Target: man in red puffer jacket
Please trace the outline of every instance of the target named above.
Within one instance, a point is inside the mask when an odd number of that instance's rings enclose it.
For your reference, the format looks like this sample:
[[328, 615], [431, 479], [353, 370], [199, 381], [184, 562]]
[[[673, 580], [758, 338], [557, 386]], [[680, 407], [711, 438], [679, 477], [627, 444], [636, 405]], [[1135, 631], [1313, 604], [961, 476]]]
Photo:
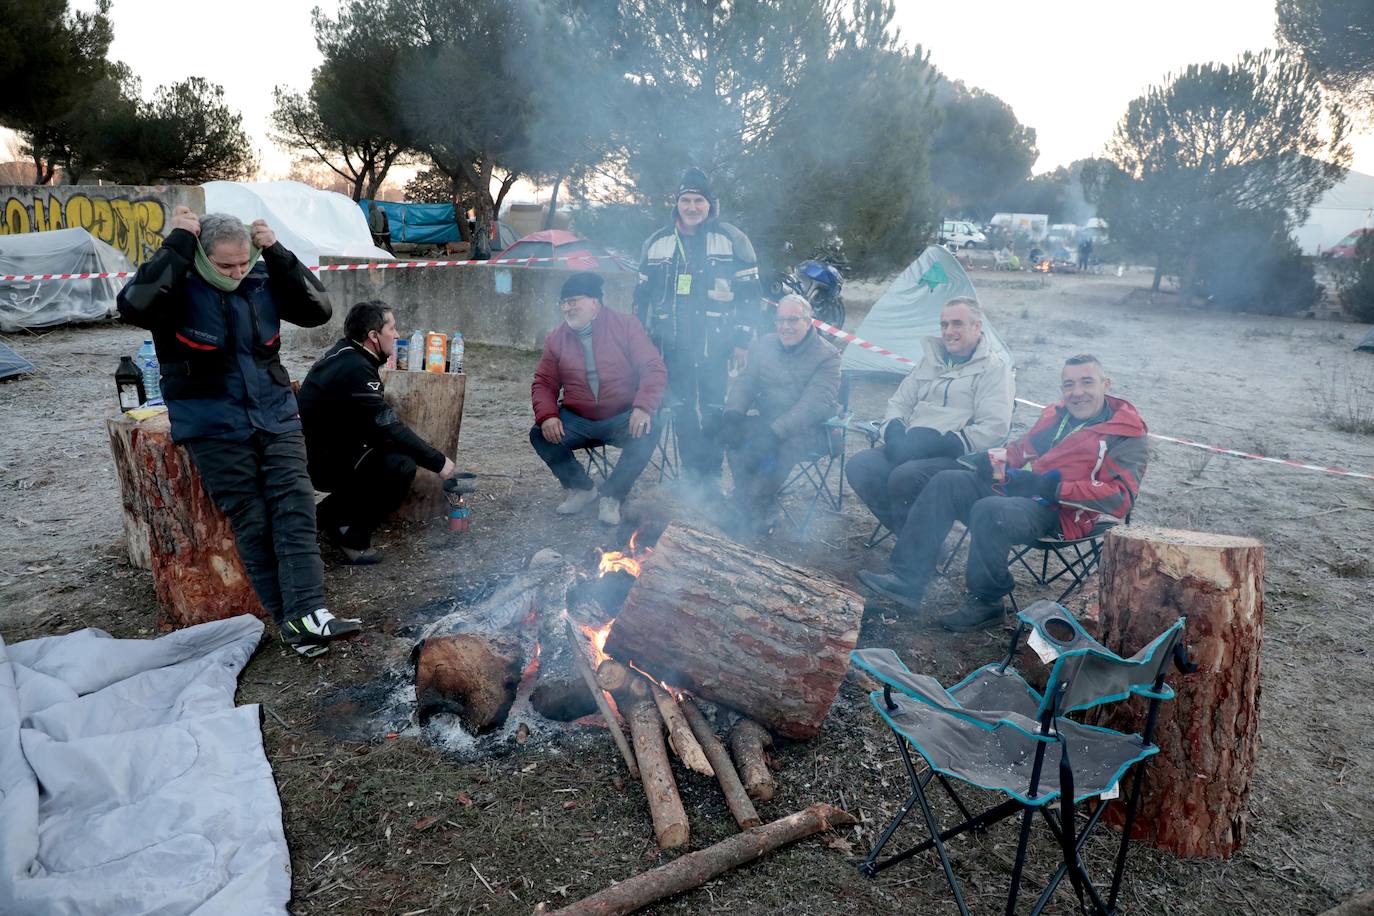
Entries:
[[614, 469], [600, 489], [599, 520], [608, 525], [620, 524], [620, 504], [652, 457], [660, 431], [654, 419], [667, 382], [667, 372], [661, 356], [636, 318], [604, 307], [602, 277], [588, 271], [570, 276], [559, 295], [565, 321], [548, 334], [531, 389], [535, 423], [529, 434], [532, 446], [558, 479], [567, 495], [555, 511], [566, 515], [577, 514], [597, 499], [597, 490], [573, 451], [605, 442], [623, 449]]
[[969, 596], [963, 607], [940, 617], [942, 627], [963, 632], [997, 623], [1004, 615], [1003, 600], [1015, 587], [1007, 562], [1011, 547], [1053, 534], [1068, 539], [1083, 537], [1093, 530], [1102, 514], [1123, 520], [1132, 508], [1145, 471], [1148, 454], [1146, 425], [1132, 404], [1107, 394], [1111, 382], [1094, 356], [1080, 355], [1067, 360], [1062, 373], [1063, 400], [1046, 408], [1030, 431], [1007, 446], [1005, 481], [997, 481], [987, 452], [974, 453], [962, 460], [973, 469], [937, 473], [912, 506], [893, 552], [888, 575], [861, 570], [859, 580], [872, 590], [911, 610], [919, 610], [927, 583], [934, 573], [939, 553], [955, 519], [965, 522], [971, 534], [966, 580]]

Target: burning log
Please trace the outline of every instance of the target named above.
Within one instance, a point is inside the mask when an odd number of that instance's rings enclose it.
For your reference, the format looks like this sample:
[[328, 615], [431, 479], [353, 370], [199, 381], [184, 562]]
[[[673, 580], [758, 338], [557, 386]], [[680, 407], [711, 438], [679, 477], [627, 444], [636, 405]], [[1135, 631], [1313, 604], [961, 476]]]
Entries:
[[523, 651], [519, 637], [498, 633], [484, 634], [459, 634], [424, 640], [416, 648], [416, 693], [418, 718], [422, 724], [437, 712], [457, 714], [466, 727], [477, 733], [503, 723], [514, 701], [523, 666]]
[[739, 826], [744, 829], [758, 826], [761, 822], [749, 796], [725, 749], [699, 709], [690, 697], [684, 697], [680, 705], [683, 713], [712, 766], [728, 805]]
[[773, 822], [744, 831], [705, 849], [683, 855], [674, 861], [623, 881], [556, 912], [551, 916], [619, 916], [633, 912], [659, 900], [699, 886], [729, 870], [759, 858], [780, 847], [832, 828], [853, 825], [856, 821], [852, 815], [826, 804], [816, 804], [804, 810]]
[[579, 646], [580, 637], [571, 619], [565, 619], [567, 637], [574, 662], [580, 676], [584, 681], [617, 746], [631, 775], [638, 778], [640, 774], [635, 758], [621, 730], [620, 726], [591, 670], [589, 665]]
[[741, 718], [730, 733], [730, 750], [739, 769], [740, 777], [749, 798], [755, 801], [771, 800], [775, 791], [775, 782], [767, 766], [765, 749], [773, 747], [773, 740], [768, 731], [749, 719]]
[[650, 682], [649, 689], [669, 732], [669, 743], [678, 757], [689, 769], [706, 776], [716, 776], [714, 771], [676, 699], [658, 684]]
[[629, 668], [617, 661], [608, 658], [602, 661], [596, 670], [596, 680], [603, 689], [614, 694], [626, 690], [632, 676]]
[[847, 587], [720, 538], [673, 523], [666, 529], [651, 554], [643, 559], [639, 576], [626, 598], [606, 645], [607, 654], [640, 667], [692, 694], [733, 708], [789, 738], [813, 737], [823, 723], [848, 668], [848, 654], [857, 641], [863, 601]]
[[651, 813], [656, 839], [660, 848], [667, 850], [685, 845], [689, 841], [690, 830], [685, 811], [672, 772], [663, 735], [664, 724], [657, 707], [648, 696], [631, 701], [628, 716], [635, 754]]

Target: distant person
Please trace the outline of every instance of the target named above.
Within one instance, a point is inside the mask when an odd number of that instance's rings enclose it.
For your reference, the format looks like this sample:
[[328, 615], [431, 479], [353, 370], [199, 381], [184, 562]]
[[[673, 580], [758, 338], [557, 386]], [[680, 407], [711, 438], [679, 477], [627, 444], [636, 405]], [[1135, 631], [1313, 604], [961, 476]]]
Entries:
[[725, 444], [735, 488], [731, 501], [737, 529], [751, 533], [765, 533], [771, 524], [777, 495], [791, 467], [813, 450], [829, 447], [826, 431], [820, 424], [837, 414], [840, 383], [840, 353], [812, 327], [812, 305], [803, 297], [792, 293], [779, 300], [774, 324], [777, 332], [755, 340], [749, 348], [746, 368], [735, 381], [725, 402], [721, 436]]
[[603, 306], [603, 280], [599, 274], [585, 272], [572, 275], [563, 285], [559, 300], [565, 321], [547, 335], [531, 389], [535, 423], [529, 433], [532, 446], [559, 481], [567, 495], [554, 511], [565, 516], [578, 513], [597, 500], [598, 492], [574, 451], [603, 443], [620, 447], [621, 453], [612, 472], [600, 487], [599, 521], [607, 525], [619, 525], [621, 503], [651, 459], [660, 434], [655, 418], [668, 379], [663, 360], [636, 318]]
[[1079, 273], [1084, 273], [1088, 271], [1091, 261], [1093, 250], [1093, 239], [1084, 237], [1077, 246], [1078, 264]]
[[1067, 359], [1061, 374], [1062, 400], [1044, 409], [1033, 428], [1007, 446], [1004, 481], [998, 482], [989, 454], [983, 450], [966, 459], [973, 470], [949, 470], [936, 475], [917, 498], [901, 530], [886, 573], [858, 572], [860, 583], [910, 610], [920, 610], [927, 585], [934, 574], [939, 553], [955, 520], [965, 522], [971, 535], [965, 582], [969, 593], [962, 607], [939, 618], [942, 627], [960, 633], [1001, 622], [1005, 611], [1004, 600], [1016, 584], [1007, 565], [1011, 548], [1052, 534], [1067, 539], [1084, 537], [1092, 531], [1102, 513], [1123, 520], [1131, 511], [1146, 469], [1148, 450], [1146, 425], [1132, 404], [1108, 395], [1111, 382], [1096, 357], [1081, 355]]
[[240, 557], [257, 596], [278, 627], [283, 641], [304, 658], [322, 655], [330, 641], [360, 632], [360, 621], [335, 617], [325, 606], [322, 563], [316, 536], [314, 499], [296, 398], [279, 356], [282, 321], [310, 328], [326, 323], [333, 312], [322, 283], [278, 242], [272, 229], [261, 219], [246, 228], [235, 216], [213, 213], [201, 217], [180, 205], [172, 213], [172, 227], [162, 245], [119, 293], [117, 303], [122, 319], [151, 331], [161, 371], [161, 391], [167, 404], [173, 439], [188, 450], [214, 503], [229, 518]]
[[389, 228], [389, 218], [385, 210], [375, 200], [369, 202], [368, 224], [374, 245], [384, 248], [394, 256], [395, 254], [391, 241], [391, 234]]
[[948, 301], [940, 312], [940, 336], [924, 338], [922, 357], [888, 401], [879, 446], [856, 454], [847, 464], [846, 477], [856, 494], [882, 524], [895, 533], [901, 531], [913, 502], [931, 479], [942, 471], [959, 469], [961, 456], [1003, 444], [1009, 433], [1013, 409], [1014, 383], [1010, 366], [992, 349], [990, 338], [984, 332], [982, 311], [973, 299], [959, 297]]
[[636, 312], [666, 361], [677, 437], [687, 477], [718, 491], [724, 450], [719, 438], [719, 423], [726, 393], [731, 358], [742, 369], [760, 312], [761, 296], [756, 254], [748, 237], [736, 227], [718, 219], [718, 204], [704, 171], [689, 167], [683, 174], [676, 197], [673, 224], [657, 231], [644, 243], [634, 297]]
[[326, 538], [339, 548], [350, 565], [366, 565], [381, 562], [381, 551], [371, 545], [371, 537], [381, 522], [398, 508], [408, 494], [419, 466], [447, 480], [457, 471], [453, 461], [413, 432], [386, 403], [379, 369], [395, 351], [397, 336], [394, 313], [381, 301], [355, 303], [344, 321], [344, 335], [311, 367], [301, 387], [299, 399], [310, 473], [315, 489], [331, 494], [316, 506], [317, 525]]

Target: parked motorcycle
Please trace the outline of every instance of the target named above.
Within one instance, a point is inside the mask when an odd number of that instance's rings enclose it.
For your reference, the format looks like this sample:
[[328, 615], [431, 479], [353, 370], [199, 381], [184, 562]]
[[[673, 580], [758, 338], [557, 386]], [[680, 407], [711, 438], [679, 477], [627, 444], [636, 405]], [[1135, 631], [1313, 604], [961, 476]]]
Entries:
[[830, 252], [817, 250], [810, 259], [803, 261], [794, 268], [776, 272], [767, 285], [765, 292], [773, 303], [788, 293], [800, 294], [811, 303], [814, 317], [834, 327], [842, 327], [845, 319], [845, 308], [841, 294], [843, 283], [843, 272], [850, 268], [842, 258]]

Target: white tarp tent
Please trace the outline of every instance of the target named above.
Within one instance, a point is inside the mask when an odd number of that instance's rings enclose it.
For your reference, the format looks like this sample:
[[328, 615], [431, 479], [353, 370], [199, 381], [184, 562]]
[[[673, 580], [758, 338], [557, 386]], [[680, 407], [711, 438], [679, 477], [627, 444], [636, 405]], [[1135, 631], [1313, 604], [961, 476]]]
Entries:
[[[854, 333], [861, 338], [910, 359], [919, 360], [922, 355], [922, 338], [940, 335], [939, 316], [945, 302], [957, 297], [978, 298], [972, 283], [954, 256], [941, 246], [931, 246], [903, 271], [875, 303]], [[842, 371], [875, 371], [906, 375], [912, 367], [852, 344], [844, 349]], [[1015, 362], [1005, 344], [985, 316], [983, 330], [994, 350], [1013, 369]]]
[[[97, 320], [115, 314], [115, 297], [126, 281], [122, 279], [90, 280], [0, 281], [0, 331], [12, 332], [25, 328], [49, 327], [74, 322]], [[66, 229], [0, 236], [0, 276], [11, 275], [97, 273], [132, 271], [134, 267], [123, 254], [108, 244], [94, 237], [84, 228]]]
[[246, 224], [258, 219], [266, 220], [284, 246], [293, 252], [307, 266], [319, 266], [321, 256], [354, 257], [392, 261], [393, 256], [372, 244], [371, 237], [363, 212], [349, 197], [333, 192], [318, 190], [299, 182], [285, 181], [247, 183], [218, 181], [203, 184], [207, 212], [225, 213], [236, 216]]

